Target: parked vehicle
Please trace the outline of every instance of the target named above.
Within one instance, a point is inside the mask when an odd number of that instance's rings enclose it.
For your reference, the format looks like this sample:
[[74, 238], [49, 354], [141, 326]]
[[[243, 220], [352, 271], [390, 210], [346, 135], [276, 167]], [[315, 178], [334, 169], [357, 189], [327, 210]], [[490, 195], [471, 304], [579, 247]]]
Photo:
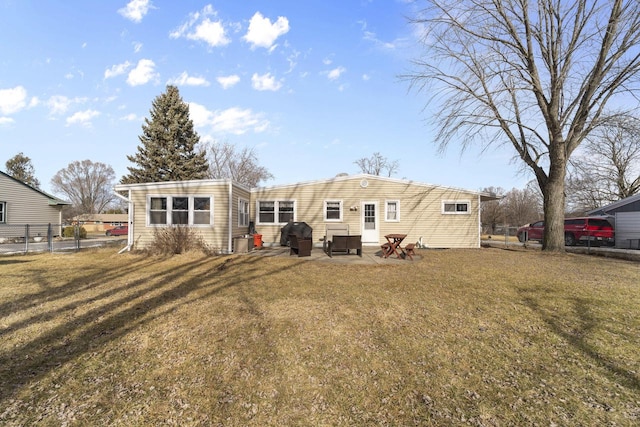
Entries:
[[127, 235], [128, 233], [128, 226], [118, 226], [113, 228], [106, 231], [106, 236], [116, 236]]
[[[597, 245], [603, 244], [612, 245], [615, 243], [615, 238], [614, 229], [611, 223], [604, 217], [578, 217], [576, 218], [566, 218], [564, 222], [565, 236], [565, 246], [572, 246], [578, 243], [585, 243], [590, 242]], [[544, 233], [544, 221], [539, 221], [520, 227], [517, 231], [517, 236], [520, 242], [527, 240], [534, 240], [542, 242]]]

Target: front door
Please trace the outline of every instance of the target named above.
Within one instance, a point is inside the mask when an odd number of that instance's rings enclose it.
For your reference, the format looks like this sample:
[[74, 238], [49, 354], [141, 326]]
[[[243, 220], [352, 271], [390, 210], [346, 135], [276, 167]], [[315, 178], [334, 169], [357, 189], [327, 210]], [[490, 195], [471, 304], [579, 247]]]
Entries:
[[362, 244], [379, 244], [378, 215], [378, 203], [374, 201], [362, 201], [361, 218], [362, 222], [361, 226], [362, 232]]

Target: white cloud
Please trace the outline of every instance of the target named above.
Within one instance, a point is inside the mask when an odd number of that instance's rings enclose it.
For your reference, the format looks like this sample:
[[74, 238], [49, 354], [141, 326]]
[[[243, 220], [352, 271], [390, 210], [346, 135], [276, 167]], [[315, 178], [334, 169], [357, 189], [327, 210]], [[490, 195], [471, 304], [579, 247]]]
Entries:
[[46, 101], [45, 105], [50, 109], [49, 113], [52, 115], [60, 115], [66, 113], [72, 104], [82, 104], [88, 100], [85, 98], [79, 98], [77, 97], [72, 99], [62, 95], [56, 95], [51, 97]]
[[394, 42], [385, 42], [381, 40], [378, 39], [375, 33], [368, 31], [364, 31], [363, 34], [363, 39], [370, 42], [374, 43], [377, 47], [388, 50], [392, 50], [396, 48], [396, 43]]
[[27, 91], [23, 86], [16, 86], [15, 88], [7, 89], [0, 89], [0, 113], [5, 114], [12, 114], [17, 112], [23, 109], [26, 105]]
[[135, 42], [133, 43], [134, 53], [138, 53], [142, 50], [143, 46], [143, 43], [139, 42]]
[[232, 41], [226, 36], [226, 32], [222, 21], [213, 21], [208, 17], [218, 15], [211, 5], [206, 5], [201, 12], [197, 12], [191, 13], [188, 21], [183, 24], [177, 29], [170, 33], [170, 37], [175, 39], [184, 37], [190, 40], [203, 41], [212, 47], [223, 46], [228, 44]]
[[76, 112], [71, 116], [66, 119], [66, 125], [68, 126], [76, 124], [86, 127], [91, 127], [91, 120], [101, 114], [97, 111], [93, 110], [86, 110], [84, 111]]
[[365, 74], [362, 75], [362, 80], [367, 81], [368, 81], [372, 78], [371, 77], [370, 75], [365, 73]]
[[121, 64], [119, 64], [114, 65], [110, 68], [106, 70], [105, 69], [104, 78], [106, 79], [118, 76], [119, 75], [125, 74], [132, 64], [128, 61], [125, 62]]
[[263, 75], [259, 75], [254, 73], [252, 77], [252, 87], [259, 91], [264, 91], [268, 90], [275, 91], [279, 90], [282, 86], [282, 82], [276, 81], [275, 77], [268, 73]]
[[141, 59], [135, 68], [129, 72], [127, 79], [127, 83], [131, 86], [143, 85], [153, 80], [159, 79], [159, 74], [155, 72], [155, 64], [152, 60], [148, 59]]
[[127, 115], [120, 118], [120, 120], [127, 121], [137, 121], [140, 119], [135, 113], [131, 113]]
[[141, 22], [143, 18], [148, 12], [148, 11], [152, 6], [150, 0], [131, 0], [125, 7], [118, 10], [118, 13], [127, 19], [137, 23]]
[[189, 76], [186, 71], [175, 78], [168, 81], [168, 84], [180, 86], [208, 86], [211, 84], [203, 77], [199, 77]]
[[72, 102], [68, 97], [60, 95], [56, 95], [51, 97], [50, 97], [46, 104], [49, 108], [52, 115], [61, 114], [65, 113], [68, 109]]
[[235, 85], [240, 81], [240, 77], [237, 75], [231, 75], [227, 76], [222, 76], [217, 78], [217, 82], [221, 85], [223, 89], [227, 89], [234, 86]]
[[269, 18], [265, 18], [260, 12], [256, 12], [250, 21], [249, 27], [247, 32], [243, 39], [252, 45], [251, 48], [262, 47], [271, 50], [275, 48], [274, 43], [279, 36], [286, 34], [289, 30], [289, 23], [287, 18], [282, 16], [278, 17], [276, 21], [272, 24]]
[[0, 117], [0, 126], [7, 126], [12, 124], [15, 123], [15, 120], [11, 118], [7, 117]]
[[346, 68], [340, 66], [336, 68], [327, 72], [327, 77], [331, 80], [335, 80], [339, 78], [345, 71], [346, 73]]
[[234, 107], [224, 110], [210, 111], [200, 104], [190, 103], [189, 106], [190, 116], [194, 122], [194, 126], [198, 128], [209, 128], [215, 133], [228, 133], [238, 135], [251, 131], [258, 133], [266, 131], [270, 127], [270, 122], [264, 118], [264, 114], [260, 113], [255, 113], [250, 109], [243, 109]]

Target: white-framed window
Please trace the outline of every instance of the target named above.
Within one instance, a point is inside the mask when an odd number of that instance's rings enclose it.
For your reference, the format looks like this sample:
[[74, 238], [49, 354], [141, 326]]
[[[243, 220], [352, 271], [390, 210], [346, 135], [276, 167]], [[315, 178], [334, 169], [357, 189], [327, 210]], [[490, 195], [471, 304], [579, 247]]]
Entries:
[[295, 202], [290, 200], [281, 200], [269, 201], [259, 200], [257, 203], [257, 224], [283, 224], [291, 221], [295, 221]]
[[147, 221], [149, 225], [163, 225], [167, 224], [167, 197], [150, 197], [147, 203], [148, 209], [148, 221]]
[[343, 215], [343, 202], [336, 200], [326, 200], [324, 203], [324, 220], [328, 222], [335, 221], [342, 221]]
[[400, 200], [387, 200], [385, 203], [385, 221], [390, 222], [400, 222]]
[[212, 212], [211, 208], [212, 204], [212, 197], [201, 197], [193, 196], [193, 225], [208, 225], [212, 223], [211, 216]]
[[250, 215], [249, 208], [249, 201], [245, 199], [238, 199], [238, 227], [249, 227], [249, 219]]
[[213, 224], [213, 197], [209, 196], [191, 196], [187, 195], [157, 196], [147, 196], [147, 223], [149, 226], [180, 225], [205, 226]]
[[470, 201], [443, 201], [442, 208], [442, 214], [470, 214]]
[[0, 201], [0, 223], [6, 223], [6, 211], [7, 213], [6, 206], [6, 202]]

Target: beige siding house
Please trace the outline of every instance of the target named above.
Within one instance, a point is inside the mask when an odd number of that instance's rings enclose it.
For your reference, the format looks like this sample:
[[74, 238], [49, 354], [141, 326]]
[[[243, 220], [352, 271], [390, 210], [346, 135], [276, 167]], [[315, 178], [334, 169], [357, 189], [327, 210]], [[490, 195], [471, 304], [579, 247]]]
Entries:
[[228, 180], [198, 180], [194, 181], [167, 182], [134, 184], [120, 184], [115, 187], [116, 192], [126, 192], [129, 205], [129, 247], [145, 248], [153, 241], [155, 229], [172, 225], [189, 225], [199, 233], [210, 247], [225, 253], [232, 252], [232, 237], [247, 234], [250, 220], [248, 212], [250, 197], [250, 190]]
[[[0, 226], [23, 225], [31, 224], [35, 225], [58, 224], [62, 224], [62, 217], [61, 210], [64, 205], [69, 205], [70, 203], [59, 199], [40, 190], [34, 188], [0, 171]], [[56, 234], [60, 233], [59, 226]]]
[[[265, 246], [276, 246], [280, 244], [281, 228], [290, 221], [307, 223], [313, 230], [314, 246], [320, 246], [328, 224], [348, 224], [350, 234], [361, 234], [363, 245], [378, 246], [386, 242], [385, 235], [394, 233], [407, 234], [406, 243], [411, 242], [432, 248], [476, 248], [480, 246], [480, 201], [492, 199], [490, 195], [473, 191], [363, 174], [337, 177], [331, 179], [260, 188], [251, 190], [227, 180], [214, 180], [118, 185], [115, 191], [128, 191], [130, 204], [130, 243], [142, 248], [150, 243], [155, 228], [178, 223], [192, 225], [199, 230], [208, 243], [224, 252], [232, 252], [232, 238], [249, 233], [249, 223], [255, 224], [256, 233], [261, 234]], [[210, 200], [208, 206], [203, 198]]]
[[349, 234], [361, 234], [363, 245], [378, 246], [386, 242], [385, 234], [406, 234], [405, 243], [419, 243], [423, 246], [435, 248], [475, 248], [480, 246], [480, 200], [488, 195], [477, 192], [371, 175], [351, 175], [325, 180], [262, 188], [252, 190], [253, 214], [257, 231], [263, 235], [263, 240], [266, 244], [280, 242], [280, 229], [288, 219], [305, 222], [313, 228], [313, 238], [315, 246], [320, 246], [328, 224], [336, 223], [349, 224]]

